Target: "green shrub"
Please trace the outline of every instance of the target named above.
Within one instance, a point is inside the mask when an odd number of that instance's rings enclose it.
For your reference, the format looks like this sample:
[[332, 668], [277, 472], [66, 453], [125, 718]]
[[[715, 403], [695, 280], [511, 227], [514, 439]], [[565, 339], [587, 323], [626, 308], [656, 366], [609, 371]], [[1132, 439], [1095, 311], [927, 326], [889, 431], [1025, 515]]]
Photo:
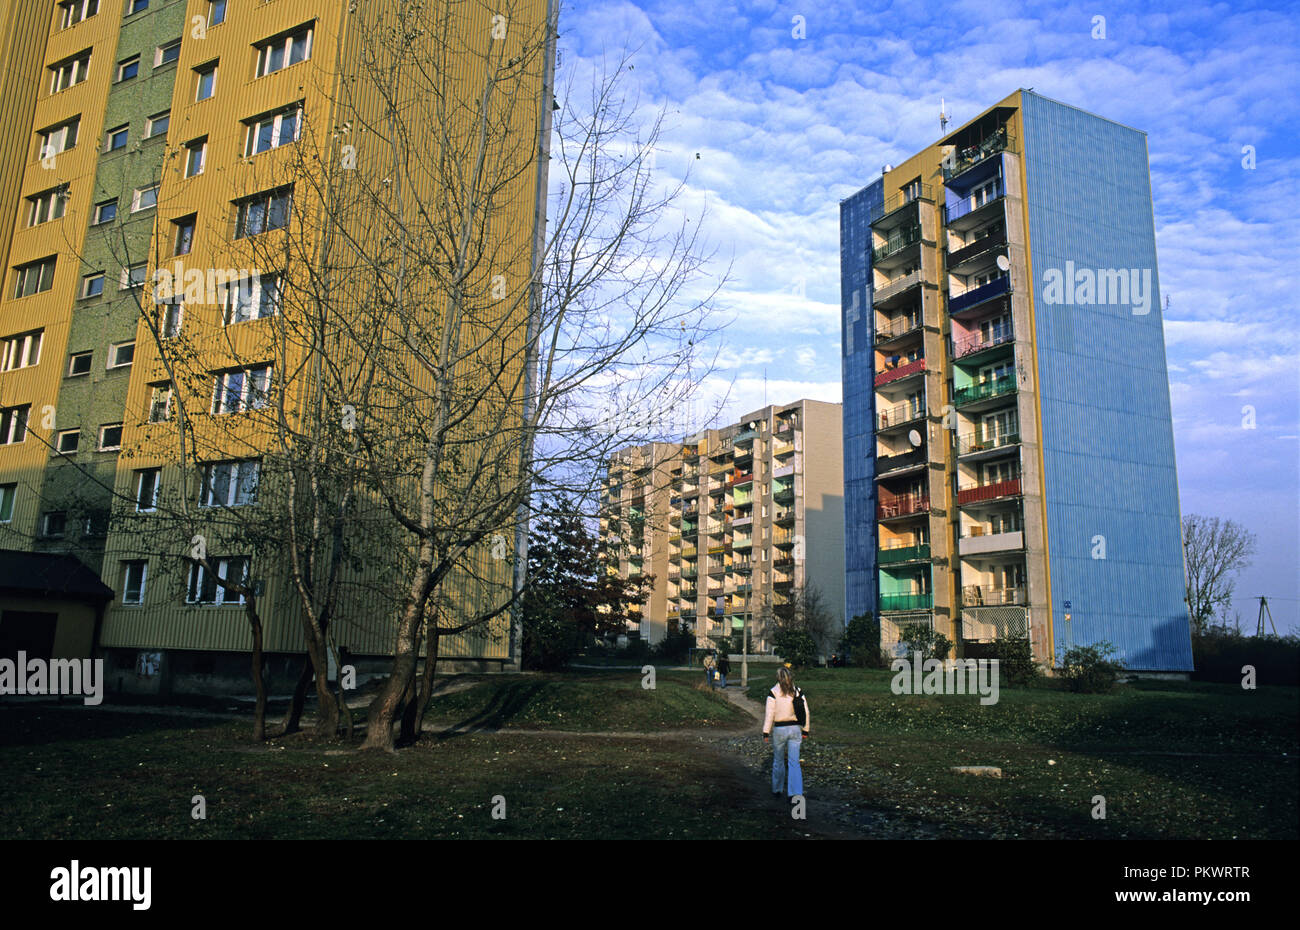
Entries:
[[679, 664], [687, 661], [690, 649], [696, 645], [695, 633], [679, 629], [675, 631], [670, 630], [662, 641], [653, 648], [653, 659], [660, 662]]
[[851, 619], [847, 625], [838, 647], [840, 652], [845, 656], [848, 663], [860, 668], [886, 668], [888, 663], [880, 648], [880, 620], [870, 614], [861, 614]]
[[1255, 667], [1257, 684], [1280, 685], [1300, 685], [1300, 636], [1246, 636], [1233, 629], [1214, 628], [1192, 636], [1194, 680], [1233, 683], [1242, 681], [1242, 667], [1248, 665]]
[[905, 624], [901, 630], [901, 640], [906, 643], [909, 655], [920, 652], [922, 660], [932, 658], [943, 660], [947, 659], [953, 648], [953, 642], [942, 633], [938, 633], [928, 624]]
[[1034, 661], [1029, 639], [1023, 636], [1013, 637], [1000, 637], [994, 642], [992, 651], [999, 664], [999, 679], [1006, 684], [1014, 686], [1030, 686], [1040, 679], [1040, 670]]
[[583, 648], [585, 636], [567, 621], [547, 616], [530, 616], [525, 614], [522, 624], [523, 629], [522, 646], [522, 664], [525, 669], [533, 670], [552, 671], [563, 669]]
[[817, 653], [816, 643], [811, 633], [805, 630], [788, 630], [777, 633], [773, 639], [773, 648], [775, 653], [797, 668], [807, 667], [814, 663]]
[[1123, 667], [1112, 659], [1117, 650], [1110, 642], [1103, 641], [1091, 646], [1074, 646], [1063, 653], [1061, 660], [1062, 677], [1071, 691], [1082, 693], [1106, 693], [1113, 688], [1118, 673]]

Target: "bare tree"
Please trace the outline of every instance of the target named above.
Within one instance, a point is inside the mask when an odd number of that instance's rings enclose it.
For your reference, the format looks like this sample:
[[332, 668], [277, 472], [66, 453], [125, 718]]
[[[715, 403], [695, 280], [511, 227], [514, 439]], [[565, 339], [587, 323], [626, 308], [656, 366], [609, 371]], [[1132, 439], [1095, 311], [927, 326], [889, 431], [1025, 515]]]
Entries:
[[1256, 551], [1257, 539], [1254, 534], [1233, 520], [1190, 514], [1183, 518], [1183, 535], [1188, 605], [1193, 632], [1198, 634], [1207, 631], [1217, 615], [1226, 622], [1235, 586], [1234, 575], [1251, 564], [1251, 558]]

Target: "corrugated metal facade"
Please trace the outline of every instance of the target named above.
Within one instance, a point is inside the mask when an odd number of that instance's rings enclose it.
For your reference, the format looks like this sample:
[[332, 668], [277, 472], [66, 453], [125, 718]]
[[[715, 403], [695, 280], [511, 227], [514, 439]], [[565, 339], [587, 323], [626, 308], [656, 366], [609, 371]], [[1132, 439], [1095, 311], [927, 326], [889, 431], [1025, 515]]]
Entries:
[[[1109, 640], [1126, 665], [1134, 669], [1186, 671], [1192, 667], [1171, 414], [1159, 291], [1149, 170], [1145, 134], [1028, 92], [1021, 92], [1029, 238], [1033, 283], [1054, 637], [1057, 650]], [[1149, 272], [1148, 313], [1131, 302], [1101, 304], [1047, 292], [1047, 272], [1072, 269]]]
[[872, 241], [869, 216], [883, 205], [884, 187], [883, 177], [840, 203], [842, 343], [845, 569], [845, 621], [862, 614], [877, 613], [877, 560], [875, 464], [875, 414], [872, 306], [872, 283], [869, 258]]

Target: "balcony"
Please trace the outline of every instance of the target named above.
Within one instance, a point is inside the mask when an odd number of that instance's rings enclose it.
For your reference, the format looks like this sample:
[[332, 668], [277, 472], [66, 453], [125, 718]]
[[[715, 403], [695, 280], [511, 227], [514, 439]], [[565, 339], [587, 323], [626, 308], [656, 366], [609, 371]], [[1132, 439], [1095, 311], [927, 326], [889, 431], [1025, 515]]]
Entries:
[[944, 206], [945, 225], [951, 225], [956, 221], [998, 201], [1005, 196], [1005, 185], [1002, 179], [998, 177], [991, 195], [976, 204], [974, 196], [968, 196], [956, 203]]
[[953, 400], [953, 406], [959, 407], [986, 400], [1016, 393], [1017, 389], [1016, 378], [1014, 374], [1008, 374], [982, 383], [971, 385], [954, 391]]
[[780, 526], [791, 525], [795, 522], [796, 516], [794, 509], [776, 510], [773, 519], [774, 523]]
[[697, 550], [695, 546], [688, 546], [682, 548], [681, 555], [682, 559], [693, 559], [697, 557]]
[[968, 290], [958, 296], [950, 296], [948, 302], [948, 310], [950, 315], [954, 315], [1011, 292], [1010, 276], [1004, 275], [985, 284]]
[[752, 514], [748, 516], [735, 518], [732, 522], [732, 526], [735, 528], [752, 525], [753, 519]]
[[1004, 248], [1007, 241], [1006, 232], [1003, 230], [979, 239], [955, 251], [949, 251], [947, 258], [947, 266], [949, 271], [955, 273], [962, 273], [962, 266], [973, 263], [992, 252]]
[[795, 468], [793, 464], [790, 465], [778, 466], [773, 469], [772, 476], [774, 479], [778, 478], [789, 477], [794, 474]]
[[923, 404], [906, 402], [882, 411], [877, 414], [877, 426], [878, 430], [897, 428], [924, 418], [927, 414]]
[[924, 372], [926, 368], [924, 358], [919, 358], [910, 362], [880, 372], [875, 375], [874, 386], [879, 387], [885, 384], [904, 379]]
[[794, 503], [794, 491], [792, 487], [774, 487], [773, 494], [773, 500], [775, 503], [786, 504]]
[[980, 142], [955, 152], [955, 158], [950, 165], [943, 165], [943, 175], [946, 182], [975, 166], [1004, 151], [1012, 150], [1014, 139], [1011, 133], [1003, 126]]
[[876, 329], [875, 334], [875, 343], [878, 348], [882, 347], [909, 335], [920, 333], [924, 327], [920, 312], [915, 310], [891, 320]]
[[1024, 606], [1028, 605], [1027, 590], [1024, 586], [1004, 587], [969, 585], [962, 588], [962, 607], [1001, 606], [1015, 605]]
[[961, 457], [983, 453], [994, 453], [1019, 444], [1020, 440], [1018, 432], [1009, 432], [996, 435], [982, 435], [978, 433], [964, 434], [957, 437], [955, 441], [957, 455]]
[[990, 534], [976, 534], [960, 537], [959, 542], [959, 552], [962, 557], [975, 556], [1010, 551], [1024, 550], [1023, 532], [1019, 531]]
[[773, 544], [778, 547], [786, 547], [793, 546], [795, 541], [794, 534], [789, 532], [776, 532], [773, 538]]
[[877, 519], [884, 520], [928, 512], [930, 508], [930, 503], [928, 495], [900, 495], [890, 500], [879, 503], [877, 509]]
[[993, 330], [986, 336], [977, 332], [959, 341], [954, 341], [953, 348], [954, 360], [960, 360], [974, 356], [994, 348], [1011, 345], [1016, 340], [1010, 324]]
[[773, 449], [773, 455], [776, 457], [781, 457], [792, 453], [796, 451], [795, 445], [789, 442], [777, 444]]
[[881, 612], [894, 611], [927, 610], [932, 609], [933, 603], [933, 594], [881, 594], [880, 599], [880, 608]]
[[975, 486], [957, 490], [957, 506], [966, 506], [1007, 497], [1017, 496], [1021, 494], [1021, 478], [1015, 478], [999, 482]]
[[748, 550], [752, 548], [752, 537], [738, 537], [733, 539], [732, 546], [733, 550]]
[[927, 453], [924, 446], [901, 453], [885, 455], [877, 454], [876, 460], [877, 478], [886, 473], [918, 465], [926, 464], [927, 458]]
[[932, 202], [934, 197], [934, 190], [931, 185], [921, 184], [918, 189], [910, 191], [900, 191], [883, 200], [881, 204], [874, 206], [869, 213], [868, 220], [870, 225], [879, 225], [881, 221], [897, 211], [914, 203], [922, 201]]
[[921, 284], [922, 278], [920, 270], [916, 270], [884, 285], [874, 290], [872, 298], [872, 304], [877, 307]]
[[878, 552], [878, 565], [887, 565], [919, 561], [927, 561], [932, 557], [929, 543], [881, 548]]
[[911, 246], [921, 242], [922, 235], [920, 223], [916, 223], [891, 232], [884, 244], [872, 250], [872, 264], [878, 264], [888, 258], [901, 252]]

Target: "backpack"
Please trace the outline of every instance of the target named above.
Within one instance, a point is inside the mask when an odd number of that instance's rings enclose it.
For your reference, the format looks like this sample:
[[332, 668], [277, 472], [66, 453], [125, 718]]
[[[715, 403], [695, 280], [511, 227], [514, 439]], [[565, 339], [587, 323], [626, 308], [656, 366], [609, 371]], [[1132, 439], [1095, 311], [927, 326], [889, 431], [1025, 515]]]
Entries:
[[806, 728], [807, 724], [807, 710], [804, 695], [801, 689], [796, 686], [796, 691], [792, 701], [796, 719], [801, 728]]

